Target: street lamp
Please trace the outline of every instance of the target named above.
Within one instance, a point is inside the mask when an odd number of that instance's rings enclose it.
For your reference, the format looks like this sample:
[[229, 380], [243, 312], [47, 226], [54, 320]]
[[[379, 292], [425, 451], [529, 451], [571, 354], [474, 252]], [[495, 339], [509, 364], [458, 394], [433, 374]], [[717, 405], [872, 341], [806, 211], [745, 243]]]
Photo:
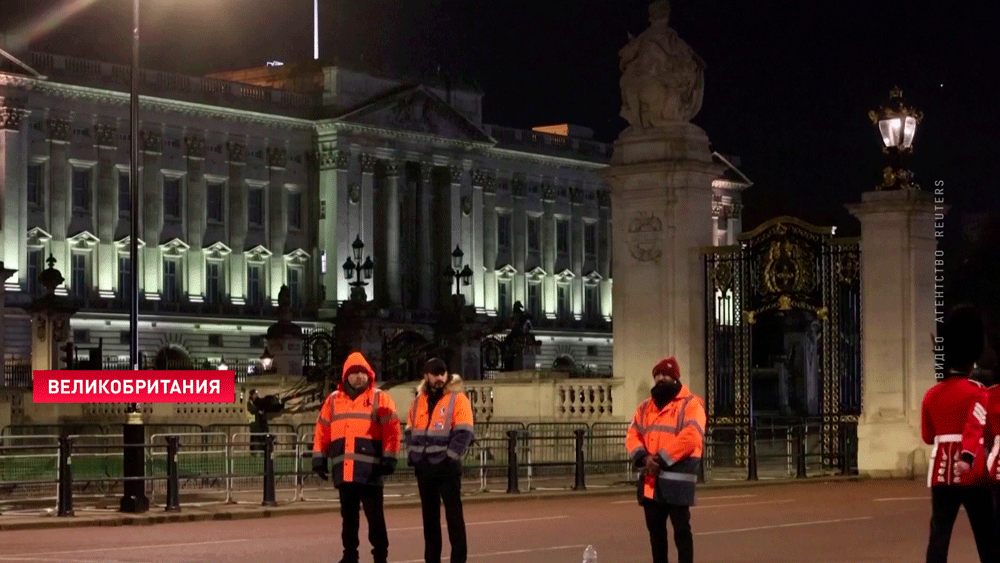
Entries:
[[265, 349], [261, 357], [260, 356], [261, 365], [265, 373], [269, 373], [273, 364], [273, 355], [269, 351], [269, 350], [266, 346]]
[[912, 145], [917, 126], [922, 121], [923, 113], [909, 105], [903, 98], [901, 90], [897, 87], [890, 92], [890, 97], [876, 110], [870, 110], [869, 116], [873, 123], [877, 125], [884, 144], [883, 151], [888, 155], [889, 165], [883, 170], [883, 183], [876, 189], [919, 189], [917, 185], [912, 183], [913, 173], [902, 166], [902, 154], [912, 153]]
[[473, 275], [473, 271], [467, 263], [464, 267], [462, 266], [464, 254], [460, 247], [457, 245], [452, 254], [452, 265], [445, 268], [444, 276], [455, 280], [455, 296], [461, 295], [461, 291], [460, 286], [463, 285], [467, 286], [471, 284], [471, 279]]
[[352, 246], [353, 258], [349, 256], [342, 266], [346, 280], [356, 279], [348, 284], [352, 287], [351, 296], [352, 300], [363, 301], [367, 299], [363, 288], [368, 284], [364, 280], [370, 280], [373, 274], [374, 264], [369, 254], [362, 264], [363, 250], [365, 246], [358, 235]]

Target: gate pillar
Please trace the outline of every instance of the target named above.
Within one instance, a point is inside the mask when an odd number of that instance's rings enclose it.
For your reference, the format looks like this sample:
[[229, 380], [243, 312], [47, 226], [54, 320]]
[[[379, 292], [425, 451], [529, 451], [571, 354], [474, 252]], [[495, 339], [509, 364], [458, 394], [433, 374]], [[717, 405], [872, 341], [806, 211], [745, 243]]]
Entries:
[[640, 132], [628, 129], [616, 142], [613, 162], [605, 172], [612, 187], [613, 294], [614, 376], [625, 380], [621, 395], [613, 397], [613, 410], [617, 417], [630, 418], [639, 403], [650, 395], [652, 367], [665, 356], [675, 356], [680, 364], [683, 383], [700, 396], [705, 395], [704, 317], [704, 275], [700, 251], [712, 244], [712, 181], [722, 173], [721, 167], [713, 162], [707, 135], [699, 128], [689, 123], [678, 123]]
[[921, 401], [926, 391], [936, 383], [932, 335], [937, 333], [935, 321], [935, 298], [942, 295], [940, 284], [936, 283], [935, 252], [935, 214], [944, 215], [944, 204], [936, 206], [933, 195], [917, 190], [864, 192], [862, 202], [846, 206], [861, 223], [861, 266], [863, 357], [864, 378], [862, 412], [858, 425], [858, 470], [860, 474], [878, 477], [911, 477], [926, 471], [929, 447], [923, 443], [920, 430]]

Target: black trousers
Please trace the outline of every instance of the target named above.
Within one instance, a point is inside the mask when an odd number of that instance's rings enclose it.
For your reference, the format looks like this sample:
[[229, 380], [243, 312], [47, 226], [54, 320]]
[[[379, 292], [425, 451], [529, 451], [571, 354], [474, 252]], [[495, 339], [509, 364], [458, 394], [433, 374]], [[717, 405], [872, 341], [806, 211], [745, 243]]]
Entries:
[[927, 563], [946, 563], [954, 524], [960, 507], [964, 507], [972, 529], [981, 563], [1000, 563], [1000, 546], [995, 537], [997, 529], [993, 513], [991, 494], [987, 487], [938, 485], [931, 488], [932, 504], [932, 515], [930, 525], [930, 533], [926, 559]]
[[383, 487], [351, 483], [344, 483], [338, 487], [342, 520], [343, 562], [348, 563], [357, 563], [359, 559], [359, 548], [360, 510], [363, 505], [369, 529], [368, 538], [371, 544], [375, 563], [388, 563], [388, 541], [384, 510]]
[[660, 503], [646, 500], [642, 502], [645, 513], [645, 518], [651, 544], [653, 563], [668, 563], [667, 520], [669, 516], [674, 532], [674, 540], [678, 554], [678, 563], [693, 563], [693, 537], [690, 524], [690, 507]]
[[467, 563], [467, 549], [466, 532], [461, 495], [461, 466], [457, 464], [451, 465], [416, 465], [415, 470], [421, 502], [425, 545], [425, 563], [441, 563], [442, 541], [440, 510], [443, 502], [451, 550], [450, 563]]

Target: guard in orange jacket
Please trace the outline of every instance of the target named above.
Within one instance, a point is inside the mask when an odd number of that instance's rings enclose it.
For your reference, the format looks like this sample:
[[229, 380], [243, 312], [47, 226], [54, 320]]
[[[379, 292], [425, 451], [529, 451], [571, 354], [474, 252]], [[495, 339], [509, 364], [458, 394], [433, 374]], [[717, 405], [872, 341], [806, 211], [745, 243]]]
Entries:
[[944, 361], [945, 377], [925, 394], [922, 405], [921, 425], [923, 441], [934, 446], [928, 472], [928, 485], [931, 489], [932, 513], [926, 563], [946, 563], [953, 526], [960, 507], [964, 506], [973, 532], [981, 562], [1000, 563], [1000, 553], [994, 537], [992, 504], [986, 482], [986, 453], [983, 436], [986, 419], [987, 392], [983, 384], [969, 377], [984, 348], [984, 332], [982, 320], [974, 308], [961, 306], [951, 311], [942, 329], [945, 356]]
[[448, 374], [446, 363], [436, 358], [428, 361], [423, 368], [424, 379], [410, 408], [405, 433], [408, 464], [415, 468], [421, 502], [425, 545], [425, 563], [441, 563], [442, 539], [440, 520], [440, 506], [443, 501], [451, 549], [450, 563], [466, 563], [467, 555], [466, 532], [461, 497], [462, 457], [474, 438], [474, 424], [470, 400], [462, 391], [462, 379], [456, 374]]
[[652, 549], [653, 563], [668, 563], [667, 518], [672, 522], [679, 563], [693, 563], [693, 537], [690, 524], [690, 506], [695, 505], [695, 492], [703, 451], [706, 416], [702, 400], [690, 392], [680, 381], [680, 369], [675, 357], [668, 357], [658, 363], [652, 371], [655, 384], [651, 391], [651, 397], [640, 404], [627, 433], [626, 448], [636, 468], [641, 468], [637, 483], [639, 503], [643, 506]]
[[400, 426], [395, 404], [389, 395], [376, 388], [374, 371], [361, 353], [353, 352], [344, 363], [342, 381], [337, 388], [325, 401], [319, 413], [314, 433], [313, 469], [322, 479], [327, 480], [327, 458], [333, 459], [333, 481], [339, 492], [342, 519], [343, 563], [359, 563], [360, 507], [364, 506], [375, 563], [388, 563], [388, 540], [383, 508], [384, 477], [390, 475], [395, 471], [400, 444]]

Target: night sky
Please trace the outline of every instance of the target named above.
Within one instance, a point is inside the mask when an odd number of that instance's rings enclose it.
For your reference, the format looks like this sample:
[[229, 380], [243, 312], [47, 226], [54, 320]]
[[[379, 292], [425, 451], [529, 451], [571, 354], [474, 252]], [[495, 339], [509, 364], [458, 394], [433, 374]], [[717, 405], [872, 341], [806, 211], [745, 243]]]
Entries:
[[[742, 157], [741, 169], [755, 184], [744, 193], [746, 230], [775, 215], [791, 214], [816, 223], [839, 226], [838, 234], [855, 234], [857, 222], [841, 207], [880, 182], [884, 163], [879, 136], [867, 116], [897, 84], [911, 103], [925, 112], [911, 161], [917, 182], [926, 188], [943, 179], [948, 203], [958, 209], [1000, 208], [1000, 185], [992, 168], [1000, 151], [1000, 32], [997, 16], [981, 8], [994, 2], [925, 3], [879, 0], [816, 3], [794, 0], [750, 2], [677, 0], [673, 3], [672, 26], [707, 62], [705, 104], [694, 122], [707, 131], [717, 151]], [[518, 127], [567, 122], [591, 127], [600, 141], [612, 141], [626, 124], [619, 116], [618, 49], [647, 26], [646, 0], [321, 0], [321, 56], [408, 74], [448, 73], [485, 91], [486, 122]], [[312, 0], [143, 0], [143, 66], [195, 74], [312, 58]], [[131, 3], [127, 0], [2, 0], [8, 29], [32, 29], [30, 22], [83, 7], [50, 31], [32, 34], [32, 49], [125, 63], [129, 62]]]

